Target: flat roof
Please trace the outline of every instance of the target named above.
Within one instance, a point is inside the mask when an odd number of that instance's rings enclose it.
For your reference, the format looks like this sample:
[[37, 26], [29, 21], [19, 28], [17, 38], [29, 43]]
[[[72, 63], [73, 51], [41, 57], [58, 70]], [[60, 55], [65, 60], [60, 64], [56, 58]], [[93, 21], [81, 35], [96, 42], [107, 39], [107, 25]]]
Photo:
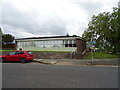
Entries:
[[19, 40], [30, 39], [37, 39], [50, 38], [59, 38], [72, 37], [80, 37], [78, 36], [50, 36], [46, 37], [33, 37], [23, 38], [19, 38], [15, 40]]
[[81, 39], [82, 41], [86, 41], [84, 40], [79, 36], [49, 36], [47, 37], [34, 37], [22, 38], [15, 39], [16, 41], [29, 40], [37, 40], [50, 39], [66, 39], [64, 38], [69, 39], [70, 38], [71, 39], [75, 39], [73, 38], [77, 39]]

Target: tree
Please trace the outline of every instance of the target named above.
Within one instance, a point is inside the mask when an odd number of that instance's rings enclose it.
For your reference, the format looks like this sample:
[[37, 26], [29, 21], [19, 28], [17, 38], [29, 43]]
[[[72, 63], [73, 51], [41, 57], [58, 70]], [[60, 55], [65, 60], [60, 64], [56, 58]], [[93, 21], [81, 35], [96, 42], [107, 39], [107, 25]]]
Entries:
[[66, 36], [70, 36], [67, 32]]
[[2, 34], [2, 44], [9, 44], [13, 42], [14, 38], [11, 34]]
[[119, 47], [120, 43], [120, 9], [118, 8], [113, 8], [113, 12], [112, 13], [108, 12], [105, 12], [101, 13], [97, 16], [94, 15], [92, 18], [92, 21], [89, 22], [88, 27], [84, 32], [82, 35], [82, 36], [85, 40], [90, 42], [91, 37], [95, 42], [96, 40], [96, 44], [95, 46], [101, 50], [105, 50], [104, 51], [116, 53], [116, 52], [120, 51], [120, 45]]
[[115, 52], [120, 51], [120, 8], [114, 8], [113, 11], [113, 13], [111, 13], [111, 18], [110, 23], [111, 21], [110, 25], [111, 23], [110, 27], [111, 25], [111, 38], [109, 38], [111, 39], [107, 38], [110, 43], [111, 41], [111, 45], [112, 45], [114, 50], [113, 51]]
[[78, 36], [74, 34], [73, 36], [76, 37]]
[[1, 28], [0, 29], [0, 51], [2, 48], [2, 33], [3, 35]]
[[0, 27], [0, 35], [4, 34], [2, 33], [2, 29]]

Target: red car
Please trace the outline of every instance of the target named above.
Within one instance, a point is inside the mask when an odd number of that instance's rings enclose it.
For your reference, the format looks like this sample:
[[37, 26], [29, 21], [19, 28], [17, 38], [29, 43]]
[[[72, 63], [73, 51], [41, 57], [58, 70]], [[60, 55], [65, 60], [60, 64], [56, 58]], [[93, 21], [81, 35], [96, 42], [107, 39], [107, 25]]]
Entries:
[[23, 63], [27, 61], [32, 61], [34, 57], [32, 53], [33, 52], [28, 51], [24, 51], [21, 50], [17, 51], [13, 51], [9, 53], [6, 55], [4, 55], [0, 56], [0, 57], [2, 60], [2, 62], [9, 61], [21, 61], [19, 62]]

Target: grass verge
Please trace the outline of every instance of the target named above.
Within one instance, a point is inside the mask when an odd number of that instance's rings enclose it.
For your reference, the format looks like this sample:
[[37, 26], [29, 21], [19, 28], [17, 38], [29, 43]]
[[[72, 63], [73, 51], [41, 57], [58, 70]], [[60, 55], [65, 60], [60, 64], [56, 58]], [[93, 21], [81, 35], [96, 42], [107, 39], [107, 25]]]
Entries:
[[[99, 52], [93, 52], [93, 58], [96, 59], [100, 59], [104, 58], [102, 59], [107, 58], [116, 58], [120, 57], [120, 55], [115, 54], [111, 54]], [[83, 58], [87, 59], [91, 59], [91, 53], [90, 53], [86, 54], [87, 55]]]
[[12, 51], [17, 51], [15, 50], [0, 50], [1, 51], [9, 51], [7, 52]]
[[59, 52], [68, 53], [72, 51], [30, 51], [33, 52]]
[[[68, 53], [72, 51], [34, 51], [30, 50], [28, 51], [35, 52], [62, 52], [60, 53], [64, 52], [62, 53]], [[4, 51], [8, 52], [13, 51], [17, 51], [15, 50], [0, 50], [1, 52]]]

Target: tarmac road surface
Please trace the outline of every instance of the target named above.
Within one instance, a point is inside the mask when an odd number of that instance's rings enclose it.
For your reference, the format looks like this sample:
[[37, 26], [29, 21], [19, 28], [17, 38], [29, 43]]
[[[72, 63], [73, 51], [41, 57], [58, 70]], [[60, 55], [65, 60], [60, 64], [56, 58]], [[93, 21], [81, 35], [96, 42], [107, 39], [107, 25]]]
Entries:
[[118, 67], [94, 66], [84, 66], [66, 65], [47, 65], [31, 63], [30, 64], [28, 63], [23, 64], [19, 63], [3, 63], [2, 66], [2, 88], [118, 88]]

